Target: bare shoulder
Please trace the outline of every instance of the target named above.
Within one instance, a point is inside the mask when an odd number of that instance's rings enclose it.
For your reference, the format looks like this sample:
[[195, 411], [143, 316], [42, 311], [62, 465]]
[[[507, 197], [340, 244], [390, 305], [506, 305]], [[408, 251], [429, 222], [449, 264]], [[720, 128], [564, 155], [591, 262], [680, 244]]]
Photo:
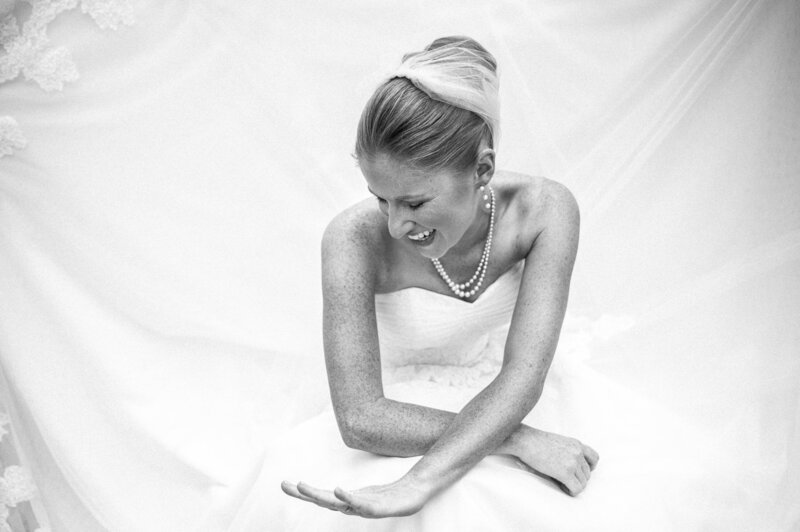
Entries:
[[569, 189], [561, 183], [541, 176], [532, 176], [520, 173], [504, 171], [496, 174], [498, 189], [509, 208], [508, 216], [512, 223], [521, 230], [524, 237], [520, 239], [520, 245], [529, 250], [544, 231], [570, 240], [577, 239], [580, 227], [580, 213], [576, 199]]
[[346, 209], [333, 218], [326, 228], [321, 242], [323, 287], [333, 283], [346, 289], [367, 288], [374, 289], [384, 242], [385, 222], [371, 200], [364, 200]]
[[379, 211], [375, 208], [373, 200], [364, 200], [349, 207], [335, 216], [329, 223], [324, 232], [322, 241], [323, 249], [332, 246], [338, 247], [344, 246], [351, 251], [356, 251], [364, 247], [371, 248], [382, 240], [382, 230], [385, 223], [381, 216]]
[[503, 171], [500, 175], [500, 185], [503, 192], [511, 195], [509, 203], [522, 215], [528, 218], [544, 215], [546, 219], [552, 216], [571, 218], [579, 216], [579, 211], [576, 199], [569, 189], [561, 183], [541, 176], [534, 176], [513, 172]]

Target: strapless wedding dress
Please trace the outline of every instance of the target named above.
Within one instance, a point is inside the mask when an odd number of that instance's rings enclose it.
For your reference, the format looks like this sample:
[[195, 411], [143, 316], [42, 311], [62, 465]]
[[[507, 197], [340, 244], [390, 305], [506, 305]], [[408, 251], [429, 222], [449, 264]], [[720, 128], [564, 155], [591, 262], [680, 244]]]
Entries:
[[[397, 480], [419, 459], [386, 457], [347, 448], [342, 442], [331, 409], [296, 428], [267, 455], [260, 475], [234, 522], [233, 530], [449, 531], [684, 530], [702, 529], [705, 506], [697, 501], [697, 488], [713, 466], [704, 455], [700, 431], [685, 426], [652, 405], [645, 404], [590, 369], [580, 348], [583, 331], [568, 319], [542, 397], [525, 422], [539, 428], [575, 437], [599, 450], [601, 459], [586, 490], [575, 498], [564, 494], [553, 481], [533, 473], [509, 456], [487, 456], [460, 480], [431, 500], [420, 512], [410, 517], [369, 520], [345, 515], [293, 499], [281, 493], [280, 480], [303, 481], [320, 488], [354, 488]], [[518, 263], [485, 290], [473, 304], [416, 287], [375, 296], [386, 397], [458, 412], [500, 369], [505, 339], [518, 292], [523, 263]]]

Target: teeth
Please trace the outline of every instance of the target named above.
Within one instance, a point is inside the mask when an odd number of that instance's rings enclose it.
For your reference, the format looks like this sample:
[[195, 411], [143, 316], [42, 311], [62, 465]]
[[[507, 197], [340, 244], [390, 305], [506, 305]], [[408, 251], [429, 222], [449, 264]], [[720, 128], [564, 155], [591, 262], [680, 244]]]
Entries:
[[420, 233], [413, 235], [408, 235], [408, 238], [415, 241], [419, 241], [427, 239], [430, 235], [432, 231], [433, 230], [427, 230]]

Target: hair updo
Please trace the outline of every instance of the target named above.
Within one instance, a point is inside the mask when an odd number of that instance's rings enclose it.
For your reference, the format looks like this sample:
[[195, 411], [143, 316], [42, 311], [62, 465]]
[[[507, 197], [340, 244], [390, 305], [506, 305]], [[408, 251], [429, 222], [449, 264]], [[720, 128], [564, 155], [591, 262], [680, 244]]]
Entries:
[[433, 41], [424, 51], [405, 55], [399, 69], [378, 87], [364, 108], [358, 126], [355, 153], [356, 160], [373, 160], [382, 153], [416, 168], [434, 170], [447, 168], [463, 171], [476, 163], [481, 143], [485, 139], [490, 147], [495, 147], [499, 131], [499, 117], [497, 67], [494, 57], [476, 41], [467, 37], [444, 37]]

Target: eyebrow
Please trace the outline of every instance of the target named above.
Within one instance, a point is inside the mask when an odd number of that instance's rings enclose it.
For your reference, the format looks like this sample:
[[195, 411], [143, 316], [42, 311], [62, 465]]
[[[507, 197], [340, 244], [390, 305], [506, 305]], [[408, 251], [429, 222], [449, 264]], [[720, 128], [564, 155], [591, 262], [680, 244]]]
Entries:
[[[410, 201], [419, 200], [424, 198], [428, 196], [423, 194], [419, 194], [417, 195], [407, 195], [396, 198], [397, 201], [406, 201], [406, 202]], [[385, 199], [378, 195], [368, 186], [367, 187], [368, 191], [372, 194], [378, 198]]]

